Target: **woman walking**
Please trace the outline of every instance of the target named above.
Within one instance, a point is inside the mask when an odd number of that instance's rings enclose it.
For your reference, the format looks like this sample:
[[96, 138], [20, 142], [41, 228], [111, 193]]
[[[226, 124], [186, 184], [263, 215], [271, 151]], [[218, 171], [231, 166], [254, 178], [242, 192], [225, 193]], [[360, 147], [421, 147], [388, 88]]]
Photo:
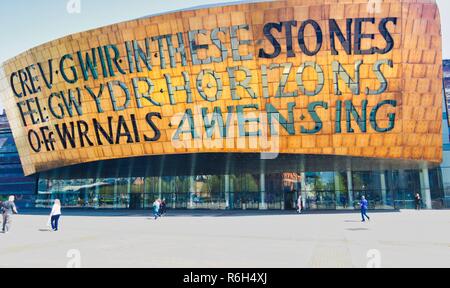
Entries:
[[61, 214], [61, 203], [59, 199], [56, 199], [54, 202], [50, 216], [52, 218], [50, 219], [52, 230], [54, 231], [58, 231], [58, 225]]
[[157, 220], [160, 215], [158, 214], [160, 213], [161, 201], [162, 200], [158, 199], [153, 203], [153, 215], [155, 220]]

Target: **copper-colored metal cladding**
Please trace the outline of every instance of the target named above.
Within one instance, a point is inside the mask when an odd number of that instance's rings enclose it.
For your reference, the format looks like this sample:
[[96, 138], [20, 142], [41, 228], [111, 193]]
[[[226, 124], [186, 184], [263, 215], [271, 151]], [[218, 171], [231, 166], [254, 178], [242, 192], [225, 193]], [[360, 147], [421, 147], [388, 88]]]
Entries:
[[[211, 113], [214, 107], [221, 107], [222, 112], [226, 112], [228, 106], [255, 104], [264, 112], [266, 103], [270, 103], [287, 119], [289, 102], [295, 102], [295, 135], [290, 135], [282, 128], [279, 147], [280, 153], [336, 155], [376, 158], [420, 160], [438, 164], [442, 159], [442, 65], [440, 16], [434, 0], [383, 0], [379, 7], [371, 10], [367, 0], [287, 0], [225, 6], [170, 13], [126, 22], [68, 36], [36, 47], [4, 63], [0, 71], [0, 95], [8, 116], [26, 175], [65, 166], [101, 160], [150, 155], [216, 152], [252, 152], [265, 151], [264, 147], [251, 148], [223, 147], [176, 148], [171, 141], [179, 123], [169, 124], [173, 115], [192, 107], [194, 113], [201, 113], [194, 107], [207, 107]], [[135, 115], [141, 139], [140, 143], [127, 143], [124, 139], [118, 144], [109, 145], [105, 140], [102, 146], [96, 141], [90, 146], [64, 149], [61, 141], [55, 142], [55, 151], [48, 151], [43, 148], [38, 153], [31, 150], [27, 132], [47, 126], [56, 136], [55, 125], [83, 120], [90, 125], [88, 135], [92, 139], [96, 138], [92, 118], [108, 128], [108, 117], [113, 116], [115, 126], [120, 115], [124, 115], [131, 131], [130, 116]], [[378, 23], [385, 17], [397, 17], [397, 25], [387, 25], [395, 44], [394, 49], [385, 55], [347, 55], [341, 43], [336, 44], [339, 55], [331, 55], [328, 19], [336, 19], [345, 35], [346, 19], [365, 18], [376, 18], [375, 25], [363, 25], [363, 33], [375, 33], [374, 40], [364, 39], [362, 48], [386, 46], [386, 41], [378, 32]], [[273, 47], [264, 35], [263, 28], [266, 23], [296, 20], [299, 24], [309, 18], [319, 23], [323, 33], [323, 46], [316, 56], [308, 56], [301, 52], [296, 37], [300, 24], [292, 28], [295, 57], [287, 56], [285, 33], [272, 32], [283, 48], [281, 54], [273, 59], [258, 58], [260, 48], [273, 52]], [[293, 69], [284, 88], [287, 92], [297, 90], [296, 72], [302, 63], [314, 61], [323, 68], [325, 81], [323, 89], [318, 95], [283, 98], [275, 98], [283, 70], [274, 70], [268, 77], [269, 98], [264, 98], [261, 66], [276, 63], [293, 63]], [[161, 108], [145, 101], [140, 109], [132, 95], [130, 107], [122, 111], [114, 111], [112, 102], [105, 93], [101, 102], [104, 113], [98, 113], [96, 104], [83, 87], [88, 86], [97, 93], [101, 85], [114, 80], [123, 81], [131, 91], [132, 79], [137, 77], [149, 77], [155, 86], [152, 96], [155, 101], [163, 102]], [[172, 34], [175, 48], [178, 43], [177, 35], [181, 31], [186, 47], [187, 66], [182, 67], [180, 53], [176, 53], [176, 68], [171, 68], [166, 47], [167, 68], [161, 69], [158, 41], [149, 41], [152, 54], [152, 72], [144, 68], [142, 72], [130, 73], [125, 42], [136, 40], [145, 51], [145, 39], [161, 35]], [[198, 35], [199, 43], [210, 45], [210, 50], [198, 50], [198, 58], [203, 59], [207, 56], [220, 56], [219, 50], [214, 47], [209, 35], [214, 28], [248, 24], [249, 30], [242, 29], [237, 32], [240, 40], [252, 40], [240, 48], [239, 55], [253, 54], [252, 60], [236, 61], [233, 57], [230, 32], [218, 34], [228, 51], [227, 60], [220, 63], [194, 65], [189, 46], [188, 31], [205, 29], [208, 36]], [[377, 115], [379, 126], [387, 126], [389, 113], [396, 113], [395, 128], [383, 134], [372, 129], [367, 115], [367, 132], [363, 134], [353, 119], [354, 133], [348, 133], [344, 109], [342, 113], [342, 133], [336, 133], [336, 104], [338, 100], [351, 100], [361, 114], [361, 100], [368, 100], [367, 114], [382, 100], [396, 100], [397, 107], [383, 107]], [[84, 80], [79, 61], [76, 57], [78, 51], [84, 54], [94, 48], [112, 44], [118, 46], [121, 64], [126, 74], [104, 79], [100, 72], [98, 80]], [[20, 98], [14, 95], [10, 82], [12, 74], [33, 64], [32, 75], [40, 73], [36, 63], [41, 63], [48, 78], [48, 59], [53, 59], [54, 83], [52, 89], [47, 89], [41, 76], [38, 82], [43, 87], [39, 93]], [[71, 117], [57, 118], [49, 112], [48, 100], [52, 92], [74, 90], [78, 87], [83, 89], [82, 106], [84, 115]], [[361, 95], [356, 95], [340, 80], [341, 95], [334, 94], [332, 61], [339, 61], [353, 76], [357, 60], [364, 60], [361, 69]], [[212, 69], [223, 80], [223, 92], [220, 100], [213, 102], [206, 101], [198, 94], [196, 78], [203, 69]], [[232, 100], [228, 67], [247, 67], [252, 72], [250, 86], [258, 96], [255, 100], [239, 86], [238, 90], [241, 100]], [[42, 113], [48, 120], [38, 124], [24, 126], [17, 103], [36, 96], [41, 105]], [[182, 72], [187, 72], [191, 82], [193, 103], [186, 103], [186, 94], [182, 91], [175, 92], [176, 105], [169, 104], [167, 84], [164, 74], [171, 75], [174, 87], [183, 84]], [[392, 60], [393, 66], [384, 65], [381, 69], [389, 84], [387, 90], [380, 95], [365, 95], [365, 87], [375, 90], [379, 85], [373, 66], [376, 60]], [[308, 104], [322, 100], [328, 104], [328, 109], [317, 108], [317, 112], [323, 122], [323, 130], [314, 134], [302, 134], [299, 127], [314, 128], [315, 124], [308, 110]], [[79, 78], [75, 84], [69, 84], [62, 78], [59, 63], [65, 54], [72, 54]], [[152, 118], [161, 132], [160, 140], [152, 142], [143, 141], [144, 135], [153, 136], [153, 131], [146, 120], [148, 112], [161, 113], [162, 119]], [[317, 83], [317, 75], [313, 69], [306, 69], [303, 78], [306, 88], [313, 90]], [[315, 47], [314, 30], [306, 30], [305, 39], [307, 47]], [[19, 76], [12, 83], [20, 89]], [[146, 90], [140, 83], [141, 93]], [[196, 127], [203, 133], [204, 127]], [[123, 103], [124, 97], [117, 97]]]

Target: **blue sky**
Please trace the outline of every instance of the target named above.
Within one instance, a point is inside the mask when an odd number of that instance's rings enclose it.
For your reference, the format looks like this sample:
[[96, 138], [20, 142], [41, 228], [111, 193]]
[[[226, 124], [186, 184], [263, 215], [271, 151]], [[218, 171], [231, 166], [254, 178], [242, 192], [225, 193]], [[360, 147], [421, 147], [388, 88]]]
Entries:
[[[239, 2], [239, 0], [168, 0], [164, 1], [158, 0], [37, 0], [2, 0], [0, 6], [0, 34], [2, 41], [0, 48], [0, 63], [30, 48], [38, 45], [69, 34], [148, 15], [186, 8], [194, 6], [227, 2]], [[444, 58], [450, 59], [450, 13], [450, 0], [437, 0], [440, 7], [442, 22], [444, 48]], [[66, 6], [69, 1], [81, 1], [81, 13], [68, 14]]]

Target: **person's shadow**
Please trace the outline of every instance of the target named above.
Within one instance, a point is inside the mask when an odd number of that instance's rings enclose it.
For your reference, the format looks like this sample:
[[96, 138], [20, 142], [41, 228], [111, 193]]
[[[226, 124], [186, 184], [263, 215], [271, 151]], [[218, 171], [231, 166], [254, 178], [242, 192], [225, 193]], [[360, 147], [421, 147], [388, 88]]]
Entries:
[[50, 232], [54, 231], [50, 228], [46, 228], [48, 229], [40, 229], [37, 231], [42, 232]]

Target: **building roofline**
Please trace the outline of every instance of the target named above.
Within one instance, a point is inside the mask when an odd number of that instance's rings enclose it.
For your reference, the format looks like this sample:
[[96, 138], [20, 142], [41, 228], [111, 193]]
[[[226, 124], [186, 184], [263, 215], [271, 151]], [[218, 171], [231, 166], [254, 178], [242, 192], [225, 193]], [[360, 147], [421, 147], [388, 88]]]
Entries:
[[222, 2], [213, 4], [209, 4], [199, 5], [181, 9], [171, 10], [164, 12], [152, 14], [134, 19], [132, 20], [138, 20], [143, 19], [160, 16], [167, 14], [182, 12], [189, 11], [193, 11], [197, 10], [204, 9], [219, 7], [230, 6], [246, 4], [260, 3], [269, 2], [273, 2], [277, 0], [242, 0], [240, 1], [226, 2]]

